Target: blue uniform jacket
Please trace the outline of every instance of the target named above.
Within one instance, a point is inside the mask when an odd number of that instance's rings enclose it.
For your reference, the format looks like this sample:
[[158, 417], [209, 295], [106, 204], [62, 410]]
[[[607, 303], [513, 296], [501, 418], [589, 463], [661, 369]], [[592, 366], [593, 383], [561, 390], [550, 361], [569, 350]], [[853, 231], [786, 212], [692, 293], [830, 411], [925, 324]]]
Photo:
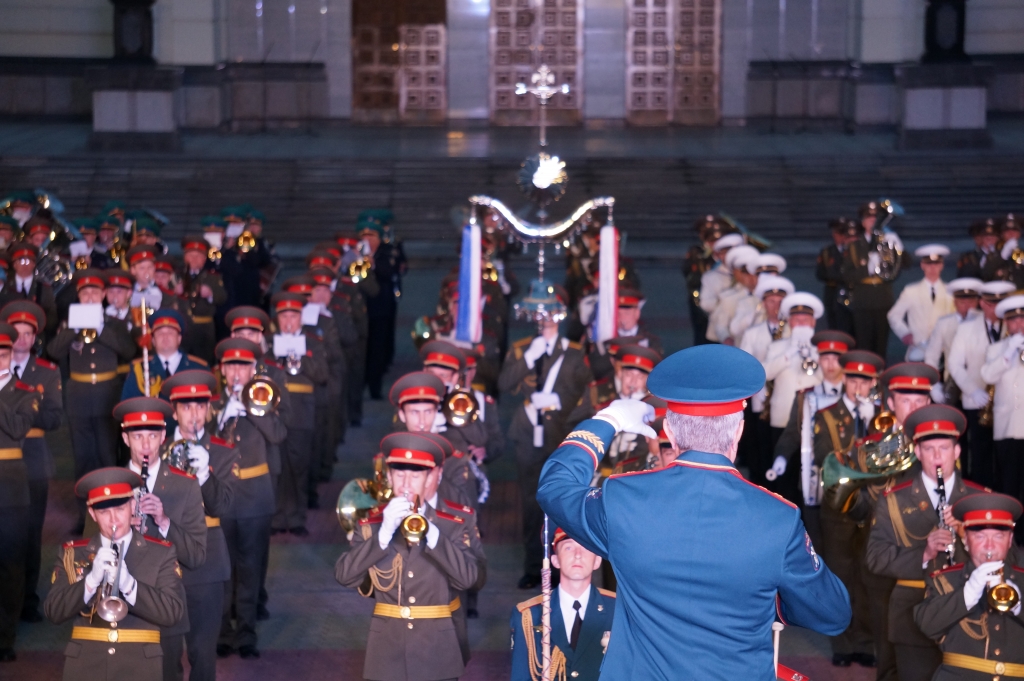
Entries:
[[593, 419], [582, 422], [552, 455], [542, 470], [537, 499], [553, 523], [590, 550], [612, 561], [617, 579], [617, 611], [601, 679], [709, 679], [767, 681], [774, 679], [771, 625], [778, 615], [782, 621], [830, 635], [842, 634], [851, 618], [848, 592], [815, 552], [796, 506], [743, 479], [730, 461], [722, 455], [688, 451], [665, 469], [611, 476], [600, 490], [589, 486], [594, 471], [616, 431], [606, 421]]
[[[597, 681], [604, 657], [604, 649], [601, 641], [605, 634], [611, 630], [616, 598], [615, 593], [591, 587], [589, 600], [584, 616], [576, 651], [571, 649], [559, 605], [559, 589], [553, 589], [551, 603], [551, 643], [553, 657], [555, 647], [565, 655], [565, 676], [576, 681]], [[510, 624], [512, 632], [512, 666], [511, 681], [537, 681], [531, 676], [529, 646], [524, 634], [524, 615], [528, 615], [532, 627], [540, 627], [542, 620], [542, 597], [538, 596], [520, 604], [512, 612]], [[534, 628], [530, 633], [534, 640], [535, 670], [539, 677], [542, 633]], [[578, 676], [573, 676], [573, 672], [578, 672]]]
[[[144, 396], [143, 386], [144, 380], [144, 374], [142, 370], [142, 359], [136, 359], [132, 363], [124, 384], [121, 397], [122, 401], [130, 398]], [[159, 396], [162, 384], [169, 376], [158, 356], [151, 352], [150, 357], [150, 381], [151, 385], [150, 396]], [[182, 353], [176, 372], [196, 369], [209, 370], [209, 365], [200, 358]]]

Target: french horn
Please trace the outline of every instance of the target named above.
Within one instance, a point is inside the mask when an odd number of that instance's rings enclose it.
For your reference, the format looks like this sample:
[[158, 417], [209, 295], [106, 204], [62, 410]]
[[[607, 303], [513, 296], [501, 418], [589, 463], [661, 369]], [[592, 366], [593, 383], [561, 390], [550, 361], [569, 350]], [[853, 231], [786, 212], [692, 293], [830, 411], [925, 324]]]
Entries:
[[825, 458], [821, 476], [824, 489], [824, 503], [837, 512], [844, 513], [849, 512], [855, 492], [868, 485], [882, 483], [888, 478], [908, 470], [917, 461], [912, 443], [900, 429], [886, 435], [878, 440], [869, 440], [844, 453], [832, 452]]
[[462, 427], [476, 420], [479, 416], [479, 404], [473, 392], [456, 386], [445, 398], [442, 407], [442, 413], [450, 426], [457, 427]]

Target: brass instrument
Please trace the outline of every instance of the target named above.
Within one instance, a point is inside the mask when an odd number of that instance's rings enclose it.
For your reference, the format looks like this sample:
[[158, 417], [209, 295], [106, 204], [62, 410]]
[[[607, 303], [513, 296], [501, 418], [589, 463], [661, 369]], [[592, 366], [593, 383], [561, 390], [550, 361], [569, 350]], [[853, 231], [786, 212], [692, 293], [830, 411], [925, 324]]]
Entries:
[[185, 438], [172, 442], [163, 454], [162, 459], [170, 466], [194, 476], [195, 472], [188, 457], [188, 452], [191, 447], [198, 445], [197, 441]]
[[986, 390], [988, 397], [987, 403], [979, 411], [978, 419], [979, 425], [986, 427], [993, 427], [993, 412], [995, 385], [992, 385], [986, 385]]
[[413, 506], [414, 512], [404, 518], [401, 523], [400, 530], [409, 545], [412, 546], [418, 545], [425, 537], [428, 527], [428, 521], [424, 516], [416, 511], [420, 505], [420, 499], [418, 495], [413, 499]]
[[239, 252], [243, 254], [247, 254], [256, 248], [257, 244], [256, 239], [251, 230], [245, 229], [238, 237], [236, 241], [236, 245]]
[[493, 263], [489, 259], [483, 263], [482, 270], [482, 276], [485, 281], [498, 282], [499, 278], [499, 274], [497, 269]]
[[336, 512], [339, 523], [350, 539], [359, 520], [367, 516], [370, 510], [390, 500], [393, 493], [388, 481], [382, 455], [374, 458], [374, 475], [372, 479], [358, 478], [351, 480], [343, 487], [336, 504]]
[[878, 238], [875, 245], [875, 249], [879, 257], [879, 264], [874, 274], [886, 282], [893, 282], [898, 278], [902, 264], [903, 251], [900, 247], [889, 243], [883, 236], [885, 228], [897, 214], [902, 214], [902, 209], [889, 199], [884, 199], [878, 202], [880, 212], [884, 215], [875, 228]]
[[[105, 621], [112, 623], [120, 622], [127, 616], [129, 609], [128, 604], [119, 597], [119, 591], [118, 587], [123, 563], [120, 553], [119, 544], [111, 543], [117, 562], [117, 569], [113, 580], [103, 584], [97, 594], [94, 608], [97, 615]], [[113, 529], [116, 535], [116, 525]]]
[[461, 427], [476, 420], [479, 416], [479, 404], [472, 391], [463, 389], [457, 385], [446, 397], [442, 406], [442, 412], [448, 424], [454, 427]]
[[990, 589], [988, 590], [987, 601], [991, 609], [1001, 613], [1006, 613], [1015, 609], [1020, 601], [1020, 598], [1017, 592], [1011, 585], [1006, 582], [1005, 569], [1001, 569], [997, 572], [1001, 577], [1001, 581]]
[[296, 376], [301, 372], [302, 362], [302, 357], [294, 352], [289, 352], [285, 359], [285, 368], [287, 373], [292, 376]]
[[887, 478], [908, 470], [916, 460], [913, 443], [900, 429], [889, 433], [879, 440], [868, 440], [846, 453], [834, 452], [826, 456], [822, 469], [822, 484], [824, 488], [824, 502], [837, 512], [845, 513], [849, 511], [854, 494], [861, 488], [873, 484], [880, 484]]
[[809, 346], [800, 346], [799, 351], [800, 357], [802, 358], [801, 365], [801, 370], [810, 377], [812, 375], [817, 371], [819, 364], [813, 357]]
[[[936, 470], [938, 501], [936, 508], [938, 519], [938, 528], [952, 533], [953, 529], [945, 522], [945, 510], [947, 506], [947, 500], [944, 481], [943, 472], [941, 467], [937, 467]], [[947, 567], [954, 564], [954, 544], [952, 542], [946, 546], [945, 551], [947, 558]]]
[[109, 252], [112, 261], [123, 270], [127, 271], [129, 268], [126, 255], [129, 247], [126, 244], [120, 233], [114, 239], [110, 247]]
[[281, 391], [278, 385], [271, 379], [264, 375], [257, 375], [242, 388], [241, 400], [248, 413], [254, 416], [263, 416], [276, 409], [280, 402], [281, 396]]
[[222, 252], [220, 248], [215, 247], [211, 245], [208, 247], [207, 254], [207, 258], [215, 264], [219, 264], [222, 259]]
[[360, 281], [367, 278], [372, 268], [372, 261], [361, 254], [358, 259], [349, 264], [347, 271], [352, 283], [356, 284]]
[[882, 432], [889, 430], [894, 426], [896, 422], [894, 413], [888, 410], [884, 410], [876, 414], [872, 421], [872, 425], [875, 431]]
[[415, 321], [411, 334], [414, 345], [418, 351], [427, 341], [432, 339], [434, 335], [434, 330], [429, 317], [423, 316]]
[[78, 333], [78, 340], [85, 344], [91, 344], [96, 341], [99, 332], [95, 329], [81, 329]]

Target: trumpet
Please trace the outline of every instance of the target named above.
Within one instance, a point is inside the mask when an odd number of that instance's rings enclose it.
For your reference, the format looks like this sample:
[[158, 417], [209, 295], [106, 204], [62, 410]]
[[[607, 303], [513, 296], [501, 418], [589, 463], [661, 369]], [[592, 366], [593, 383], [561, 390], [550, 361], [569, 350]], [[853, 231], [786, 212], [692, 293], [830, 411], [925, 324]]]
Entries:
[[248, 413], [254, 416], [263, 416], [276, 409], [280, 402], [281, 396], [281, 390], [273, 380], [263, 375], [257, 375], [243, 387], [241, 397], [243, 403]]
[[428, 527], [428, 521], [424, 516], [416, 511], [420, 505], [420, 499], [418, 495], [413, 499], [413, 513], [403, 519], [400, 526], [400, 531], [410, 546], [418, 545], [425, 537]]
[[243, 254], [247, 254], [257, 247], [257, 243], [254, 234], [246, 228], [238, 237], [236, 241], [236, 245], [239, 252]]
[[195, 470], [192, 466], [188, 456], [188, 452], [191, 447], [198, 445], [197, 441], [190, 439], [184, 438], [175, 441], [170, 444], [163, 454], [162, 459], [170, 466], [191, 475], [195, 475]]
[[448, 424], [454, 427], [461, 427], [476, 420], [479, 416], [479, 404], [475, 396], [471, 391], [463, 389], [457, 385], [445, 399], [442, 408], [442, 412]]
[[285, 359], [285, 368], [287, 373], [292, 376], [298, 375], [301, 371], [302, 365], [302, 357], [293, 351], [290, 351]]
[[811, 354], [811, 349], [807, 346], [801, 345], [799, 351], [800, 357], [802, 358], [801, 365], [801, 370], [803, 371], [809, 376], [813, 375], [818, 369], [818, 363]]
[[78, 340], [85, 344], [91, 344], [96, 341], [98, 334], [97, 329], [81, 329], [78, 333]]
[[[990, 608], [995, 611], [1002, 613], [1006, 613], [1012, 611], [1020, 603], [1020, 598], [1016, 590], [1006, 582], [1005, 571], [1002, 567], [998, 572], [1001, 578], [1000, 582], [989, 589], [987, 596], [987, 601]], [[991, 553], [987, 559], [991, 560]]]
[[[117, 562], [117, 568], [113, 580], [105, 583], [98, 592], [94, 607], [95, 613], [103, 620], [112, 623], [120, 622], [127, 616], [129, 607], [126, 602], [120, 598], [118, 588], [123, 562], [118, 544], [112, 542], [112, 546]], [[113, 527], [115, 535], [117, 527]]]
[[372, 262], [366, 257], [361, 255], [358, 259], [349, 264], [347, 272], [353, 284], [367, 278], [372, 267]]

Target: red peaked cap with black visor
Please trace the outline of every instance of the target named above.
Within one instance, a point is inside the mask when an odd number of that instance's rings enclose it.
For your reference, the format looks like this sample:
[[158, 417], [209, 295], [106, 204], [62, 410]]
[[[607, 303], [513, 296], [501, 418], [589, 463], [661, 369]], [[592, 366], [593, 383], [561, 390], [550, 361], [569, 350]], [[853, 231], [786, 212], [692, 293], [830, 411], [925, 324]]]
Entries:
[[760, 362], [747, 352], [725, 345], [710, 344], [691, 347], [672, 354], [657, 365], [648, 376], [647, 386], [650, 393], [664, 400], [671, 412], [694, 416], [721, 416], [741, 412], [748, 398], [760, 391], [765, 382], [765, 371]]

